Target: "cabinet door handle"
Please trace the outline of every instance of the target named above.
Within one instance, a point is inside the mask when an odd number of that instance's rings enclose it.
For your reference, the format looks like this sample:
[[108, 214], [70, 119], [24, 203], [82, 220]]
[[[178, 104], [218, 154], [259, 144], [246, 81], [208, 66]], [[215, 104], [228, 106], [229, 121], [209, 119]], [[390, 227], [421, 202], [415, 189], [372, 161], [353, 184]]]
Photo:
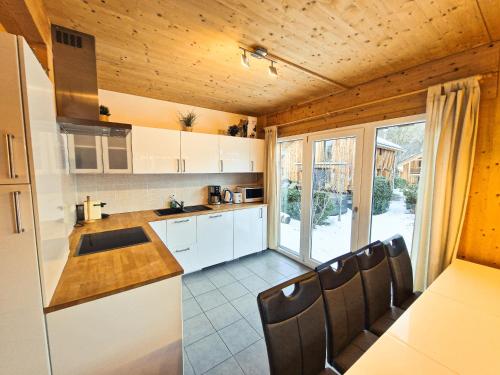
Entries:
[[183, 159], [183, 172], [186, 172], [186, 161], [187, 160]]
[[263, 218], [263, 210], [264, 209], [260, 208], [260, 218]]
[[222, 214], [217, 214], [219, 215], [210, 215], [209, 217], [210, 219], [215, 218], [222, 217]]
[[177, 173], [181, 172], [180, 171], [180, 159], [177, 159]]
[[22, 223], [21, 209], [20, 200], [20, 196], [21, 192], [19, 191], [15, 191], [13, 192], [13, 196], [15, 215], [15, 223], [16, 229], [15, 227], [15, 232], [19, 234], [25, 231], [24, 230]]
[[185, 219], [183, 220], [179, 220], [173, 222], [175, 223], [181, 223], [188, 222], [191, 220], [189, 219]]
[[9, 172], [9, 178], [14, 179], [19, 177], [16, 173], [15, 167], [14, 150], [14, 142], [13, 144], [14, 135], [8, 133], [6, 134], [7, 152], [7, 157]]
[[221, 172], [224, 172], [224, 169], [223, 160], [220, 160], [221, 168]]
[[190, 250], [189, 246], [188, 248], [181, 249], [173, 251], [176, 253], [185, 252], [189, 250]]
[[254, 169], [254, 161], [251, 161], [251, 170], [253, 173]]

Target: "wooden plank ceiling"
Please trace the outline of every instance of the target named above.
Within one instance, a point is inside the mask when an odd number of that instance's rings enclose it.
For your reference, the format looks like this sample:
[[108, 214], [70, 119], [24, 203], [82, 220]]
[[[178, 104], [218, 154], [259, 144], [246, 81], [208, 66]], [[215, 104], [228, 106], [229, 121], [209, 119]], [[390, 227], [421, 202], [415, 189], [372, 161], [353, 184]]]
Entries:
[[[271, 53], [350, 87], [414, 66], [486, 43], [498, 37], [498, 26], [493, 20], [500, 4], [499, 0], [377, 0], [331, 0], [266, 0], [258, 1], [236, 0], [155, 0], [141, 1], [119, 0], [44, 0], [51, 22], [96, 36], [99, 88], [233, 112], [257, 115], [274, 112], [292, 105], [334, 93], [340, 88], [282, 63], [277, 64], [279, 79], [268, 76], [266, 61], [251, 60], [251, 69], [245, 69], [240, 63], [240, 46], [263, 45]], [[492, 19], [490, 30], [484, 23]]]

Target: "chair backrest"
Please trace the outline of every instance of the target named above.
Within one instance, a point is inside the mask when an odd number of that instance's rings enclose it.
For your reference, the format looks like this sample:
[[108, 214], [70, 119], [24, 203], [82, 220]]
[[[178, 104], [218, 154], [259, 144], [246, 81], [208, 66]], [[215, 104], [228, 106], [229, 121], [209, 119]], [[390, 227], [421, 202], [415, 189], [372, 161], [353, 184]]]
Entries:
[[364, 247], [357, 252], [356, 258], [360, 271], [363, 284], [363, 288], [365, 296], [367, 326], [369, 327], [389, 309], [391, 305], [391, 276], [388, 261], [385, 252], [383, 243], [378, 241]]
[[[328, 361], [332, 366], [335, 357], [360, 333], [365, 329], [365, 304], [361, 277], [355, 255], [349, 253], [349, 256], [342, 259], [335, 260], [322, 264], [316, 268], [320, 279], [326, 311], [327, 333], [328, 337], [327, 344], [327, 349]], [[330, 266], [334, 263], [338, 263], [335, 270]]]
[[413, 294], [413, 278], [411, 260], [404, 240], [401, 235], [396, 235], [384, 241], [384, 244], [389, 264], [392, 277], [393, 303], [396, 306], [400, 307], [405, 300]]
[[[326, 337], [324, 307], [320, 284], [318, 276], [314, 271], [303, 275], [276, 286], [259, 294], [257, 298], [262, 322], [269, 360], [271, 375], [316, 375], [325, 369], [326, 344]], [[295, 285], [294, 291], [286, 297], [282, 289], [291, 285]]]

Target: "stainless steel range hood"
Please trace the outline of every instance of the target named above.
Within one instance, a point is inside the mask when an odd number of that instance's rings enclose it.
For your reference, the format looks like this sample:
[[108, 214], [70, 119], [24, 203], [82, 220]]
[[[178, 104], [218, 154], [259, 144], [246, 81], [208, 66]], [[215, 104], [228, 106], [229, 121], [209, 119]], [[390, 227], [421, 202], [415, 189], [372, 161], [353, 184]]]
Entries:
[[110, 136], [124, 137], [131, 131], [131, 125], [127, 124], [103, 121], [99, 121], [99, 110], [95, 45], [95, 39], [92, 35], [86, 34], [52, 24], [52, 45], [54, 64], [54, 74], [57, 110], [57, 121], [62, 132], [70, 134]]

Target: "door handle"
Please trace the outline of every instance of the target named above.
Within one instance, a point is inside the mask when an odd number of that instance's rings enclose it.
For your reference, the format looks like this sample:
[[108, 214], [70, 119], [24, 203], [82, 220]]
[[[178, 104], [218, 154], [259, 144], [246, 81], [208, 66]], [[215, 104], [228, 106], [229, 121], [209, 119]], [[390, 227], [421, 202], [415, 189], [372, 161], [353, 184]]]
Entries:
[[224, 172], [223, 160], [220, 160], [221, 168], [221, 172]]
[[260, 218], [263, 218], [263, 210], [264, 209], [260, 208]]
[[219, 215], [212, 215], [208, 217], [212, 219], [213, 218], [223, 217], [222, 216], [222, 214], [217, 214]]
[[183, 159], [183, 172], [186, 172], [186, 159]]
[[15, 231], [18, 235], [19, 234], [25, 231], [22, 224], [21, 208], [20, 201], [20, 196], [21, 192], [19, 191], [14, 191], [13, 194], [14, 205], [15, 215], [15, 227], [16, 225]]
[[251, 161], [251, 170], [253, 173], [254, 169], [254, 161]]
[[173, 222], [175, 223], [181, 223], [188, 222], [191, 220], [189, 219], [185, 219], [183, 220], [179, 220]]
[[13, 144], [14, 135], [8, 133], [6, 134], [7, 152], [7, 157], [9, 172], [9, 178], [14, 179], [19, 177], [16, 173], [15, 167], [14, 150], [14, 142]]
[[176, 250], [173, 252], [177, 253], [184, 252], [190, 250], [189, 246], [188, 248]]
[[177, 173], [181, 172], [180, 171], [180, 159], [176, 159], [177, 161]]
[[358, 208], [356, 205], [354, 208], [353, 206], [352, 214], [353, 212], [352, 217], [353, 221], [358, 212]]

